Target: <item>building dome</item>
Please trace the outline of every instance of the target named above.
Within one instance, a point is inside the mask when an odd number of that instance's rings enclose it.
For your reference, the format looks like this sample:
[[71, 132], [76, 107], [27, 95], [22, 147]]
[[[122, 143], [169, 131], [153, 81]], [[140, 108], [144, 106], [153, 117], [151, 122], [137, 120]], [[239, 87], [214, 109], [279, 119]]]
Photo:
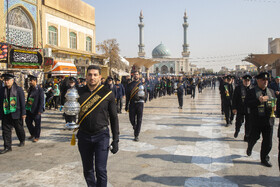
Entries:
[[154, 48], [152, 52], [152, 57], [155, 58], [165, 58], [171, 56], [171, 55], [168, 49], [161, 43], [161, 44]]

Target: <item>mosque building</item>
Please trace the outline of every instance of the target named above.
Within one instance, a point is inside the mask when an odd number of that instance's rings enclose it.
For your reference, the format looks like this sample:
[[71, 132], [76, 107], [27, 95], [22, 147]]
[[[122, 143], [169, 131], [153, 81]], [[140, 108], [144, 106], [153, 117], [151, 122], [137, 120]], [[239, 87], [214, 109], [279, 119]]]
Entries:
[[[153, 49], [152, 54], [152, 59], [150, 59], [154, 62], [158, 62], [148, 68], [142, 69], [142, 72], [149, 72], [149, 74], [160, 75], [183, 75], [181, 74], [189, 75], [193, 75], [197, 68], [196, 65], [191, 64], [189, 61], [189, 57], [190, 53], [188, 49], [187, 38], [187, 30], [188, 26], [187, 19], [187, 13], [185, 12], [183, 17], [184, 21], [183, 25], [184, 31], [184, 38], [182, 56], [181, 58], [172, 58], [169, 49], [162, 43], [161, 43]], [[139, 19], [140, 19], [139, 28], [139, 43], [138, 47], [139, 47], [138, 57], [141, 58], [145, 58], [144, 46], [143, 41], [143, 29], [144, 25], [143, 20], [143, 12], [141, 11]]]

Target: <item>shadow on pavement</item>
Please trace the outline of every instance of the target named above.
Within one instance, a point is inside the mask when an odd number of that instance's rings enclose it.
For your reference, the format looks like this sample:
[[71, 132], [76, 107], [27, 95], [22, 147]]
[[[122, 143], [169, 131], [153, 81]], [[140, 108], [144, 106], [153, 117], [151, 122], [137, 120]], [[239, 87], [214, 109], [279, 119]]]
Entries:
[[[223, 180], [221, 181], [220, 177], [218, 176], [208, 177], [210, 178], [202, 177], [194, 177], [172, 176], [160, 176], [162, 177], [148, 175], [146, 174], [142, 174], [132, 179], [144, 182], [152, 182], [164, 185], [171, 186], [184, 186], [185, 182], [189, 179], [192, 180], [190, 186], [214, 186], [218, 184], [216, 183], [222, 184], [218, 186], [232, 186], [235, 184], [234, 183], [240, 187], [257, 186], [275, 187], [279, 187], [280, 185], [280, 178], [278, 177], [264, 176], [265, 175], [257, 176], [222, 176], [223, 178], [228, 180], [229, 181]], [[186, 186], [188, 186], [187, 183]]]
[[[188, 164], [186, 163], [197, 164], [204, 164], [223, 163], [233, 163], [233, 159], [241, 158], [245, 156], [239, 155], [232, 155], [224, 156], [216, 158], [209, 157], [205, 156], [194, 156], [176, 155], [165, 154], [159, 155], [145, 154], [141, 154], [136, 156], [139, 157], [147, 159], [153, 159], [153, 158], [171, 162], [176, 163], [183, 163]], [[246, 164], [258, 164], [260, 163], [253, 162], [249, 162]]]
[[153, 138], [158, 139], [172, 139], [178, 141], [187, 141], [191, 142], [206, 141], [243, 141], [241, 140], [237, 140], [233, 138], [226, 137], [218, 138], [208, 138], [192, 137], [181, 137], [177, 136], [167, 137], [162, 137], [158, 136]]
[[145, 183], [146, 182], [151, 182], [158, 183], [163, 185], [172, 186], [183, 186], [186, 179], [186, 177], [177, 177], [173, 176], [163, 177], [155, 177], [145, 174], [143, 174], [138, 176], [132, 179], [135, 180], [141, 181]]

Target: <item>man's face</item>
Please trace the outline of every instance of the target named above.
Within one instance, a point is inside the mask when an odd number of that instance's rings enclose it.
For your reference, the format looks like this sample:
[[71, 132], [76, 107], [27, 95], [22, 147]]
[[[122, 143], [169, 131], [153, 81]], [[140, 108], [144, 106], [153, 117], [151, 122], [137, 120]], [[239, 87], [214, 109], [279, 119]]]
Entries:
[[101, 75], [99, 74], [99, 70], [95, 69], [91, 69], [87, 71], [86, 79], [87, 85], [91, 86], [95, 86], [100, 84], [101, 80]]
[[75, 82], [74, 81], [70, 81], [69, 84], [70, 87], [74, 87], [75, 86]]
[[280, 78], [276, 78], [275, 80], [278, 85], [280, 81]]
[[134, 78], [135, 80], [139, 80], [139, 73], [137, 72], [134, 73]]
[[268, 83], [268, 79], [262, 78], [261, 79], [257, 79], [257, 83], [260, 88], [265, 89], [267, 87]]
[[246, 87], [250, 86], [251, 81], [249, 80], [251, 79], [244, 79], [243, 81], [243, 85]]
[[36, 80], [34, 80], [30, 79], [29, 81], [30, 85], [34, 87], [34, 85], [35, 87], [37, 83]]
[[9, 79], [4, 79], [4, 85], [8, 87], [9, 88], [13, 85], [14, 81], [15, 80], [11, 78]]

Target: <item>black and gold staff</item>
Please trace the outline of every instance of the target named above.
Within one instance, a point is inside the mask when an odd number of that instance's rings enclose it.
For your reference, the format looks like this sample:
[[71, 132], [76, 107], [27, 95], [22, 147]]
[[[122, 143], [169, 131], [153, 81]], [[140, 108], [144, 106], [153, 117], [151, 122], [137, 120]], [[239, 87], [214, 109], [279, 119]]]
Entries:
[[11, 139], [12, 132], [12, 128], [14, 127], [18, 138], [20, 142], [19, 147], [24, 146], [25, 142], [25, 132], [23, 126], [23, 120], [24, 120], [26, 116], [25, 103], [25, 99], [23, 89], [16, 84], [14, 78], [16, 76], [9, 74], [3, 74], [2, 76], [4, 79], [4, 85], [5, 86], [0, 89], [0, 118], [2, 121], [2, 134], [4, 142], [4, 150], [1, 151], [0, 154], [3, 154], [12, 151], [12, 137]]
[[110, 120], [110, 124], [112, 135], [111, 151], [114, 155], [118, 151], [119, 133], [119, 125], [114, 93], [103, 85], [101, 85], [101, 71], [99, 67], [94, 65], [92, 65], [87, 68], [86, 82], [87, 82], [86, 86], [79, 88], [78, 91], [80, 98], [78, 100], [81, 106], [78, 120], [79, 130], [77, 134], [79, 151], [82, 159], [84, 176], [88, 186], [92, 187], [94, 186], [103, 187], [107, 186], [107, 164], [110, 136], [108, 127]]

